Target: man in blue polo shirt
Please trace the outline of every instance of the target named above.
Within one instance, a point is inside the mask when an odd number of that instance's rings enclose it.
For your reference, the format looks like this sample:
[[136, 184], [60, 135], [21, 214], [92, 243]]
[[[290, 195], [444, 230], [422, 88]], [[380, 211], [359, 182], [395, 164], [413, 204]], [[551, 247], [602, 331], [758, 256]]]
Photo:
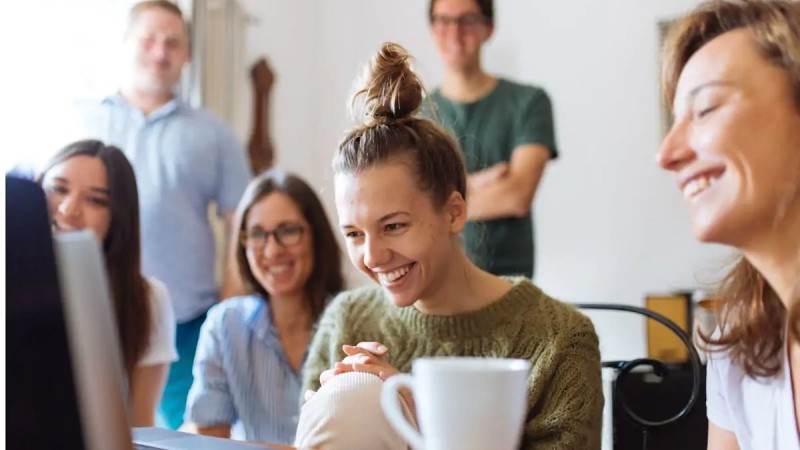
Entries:
[[[126, 61], [125, 78], [119, 92], [85, 108], [83, 120], [91, 136], [123, 149], [135, 169], [140, 192], [143, 271], [165, 283], [170, 293], [177, 321], [176, 343], [180, 359], [172, 365], [157, 416], [159, 425], [176, 428], [182, 424], [187, 393], [192, 383], [192, 366], [200, 328], [210, 307], [229, 294], [235, 285], [226, 277], [220, 292], [215, 280], [215, 244], [208, 213], [210, 204], [215, 203], [229, 234], [233, 212], [251, 176], [244, 149], [226, 125], [206, 111], [194, 108], [175, 97], [173, 91], [190, 56], [189, 35], [180, 9], [168, 0], [138, 2], [131, 10], [124, 44]], [[148, 382], [163, 383], [163, 375], [154, 374]]]

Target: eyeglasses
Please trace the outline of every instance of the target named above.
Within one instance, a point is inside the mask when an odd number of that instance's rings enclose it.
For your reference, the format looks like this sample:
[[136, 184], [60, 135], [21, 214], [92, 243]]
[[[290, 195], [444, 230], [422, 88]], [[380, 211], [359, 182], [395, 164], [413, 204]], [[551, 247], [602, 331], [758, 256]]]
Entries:
[[474, 30], [480, 25], [488, 23], [488, 19], [480, 13], [468, 13], [457, 17], [453, 17], [440, 15], [433, 15], [431, 18], [431, 26], [436, 30], [444, 30], [449, 25], [454, 24], [465, 30]]
[[269, 239], [270, 235], [274, 236], [276, 242], [283, 247], [294, 246], [301, 242], [305, 228], [300, 225], [282, 225], [272, 230], [264, 230], [256, 228], [250, 230], [242, 231], [240, 235], [240, 241], [243, 246], [252, 251], [263, 251]]

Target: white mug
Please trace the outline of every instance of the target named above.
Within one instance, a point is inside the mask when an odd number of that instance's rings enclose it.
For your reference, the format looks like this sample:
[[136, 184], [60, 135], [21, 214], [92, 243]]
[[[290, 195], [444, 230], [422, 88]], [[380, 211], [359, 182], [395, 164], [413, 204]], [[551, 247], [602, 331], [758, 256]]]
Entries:
[[[519, 446], [528, 404], [527, 381], [530, 369], [530, 361], [518, 359], [451, 357], [421, 358], [413, 361], [411, 374], [399, 374], [387, 379], [382, 388], [381, 397], [382, 408], [388, 421], [414, 450], [469, 449], [513, 450]], [[421, 430], [421, 434], [406, 420], [399, 403], [398, 392], [403, 387], [410, 389], [415, 400], [417, 420]]]

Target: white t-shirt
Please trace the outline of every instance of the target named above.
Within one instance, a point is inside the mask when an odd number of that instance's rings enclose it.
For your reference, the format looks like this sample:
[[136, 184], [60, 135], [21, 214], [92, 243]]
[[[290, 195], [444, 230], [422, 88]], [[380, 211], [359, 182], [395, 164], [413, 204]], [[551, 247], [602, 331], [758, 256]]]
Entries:
[[797, 432], [787, 348], [784, 346], [782, 368], [779, 374], [768, 379], [748, 377], [740, 366], [732, 363], [726, 353], [710, 353], [707, 367], [707, 414], [709, 421], [719, 427], [735, 434], [740, 450], [800, 450], [800, 439]]
[[149, 341], [149, 345], [138, 362], [138, 366], [149, 366], [170, 363], [176, 361], [178, 357], [175, 345], [175, 336], [176, 324], [173, 310], [166, 287], [162, 282], [154, 278], [146, 277], [151, 293], [150, 297], [151, 323], [151, 329]]

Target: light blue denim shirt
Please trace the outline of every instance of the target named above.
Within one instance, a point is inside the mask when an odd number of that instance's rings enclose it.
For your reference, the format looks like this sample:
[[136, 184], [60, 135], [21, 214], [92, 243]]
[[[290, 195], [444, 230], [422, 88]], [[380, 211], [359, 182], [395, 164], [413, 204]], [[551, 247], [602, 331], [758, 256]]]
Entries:
[[301, 374], [290, 366], [273, 323], [268, 303], [260, 296], [243, 296], [227, 300], [213, 307], [209, 312], [201, 331], [193, 369], [194, 381], [188, 396], [185, 420], [200, 426], [230, 424], [236, 429], [243, 429], [244, 435], [234, 437], [274, 443], [290, 444], [294, 441], [300, 404]]
[[209, 204], [216, 202], [220, 215], [234, 210], [251, 177], [244, 149], [227, 126], [209, 112], [175, 99], [146, 116], [117, 93], [102, 100], [79, 105], [83, 138], [94, 138], [119, 147], [129, 159], [136, 173], [140, 200], [143, 273], [163, 281], [170, 294], [178, 323], [186, 322], [200, 315], [219, 300], [219, 291], [215, 279], [215, 243], [208, 217]]

